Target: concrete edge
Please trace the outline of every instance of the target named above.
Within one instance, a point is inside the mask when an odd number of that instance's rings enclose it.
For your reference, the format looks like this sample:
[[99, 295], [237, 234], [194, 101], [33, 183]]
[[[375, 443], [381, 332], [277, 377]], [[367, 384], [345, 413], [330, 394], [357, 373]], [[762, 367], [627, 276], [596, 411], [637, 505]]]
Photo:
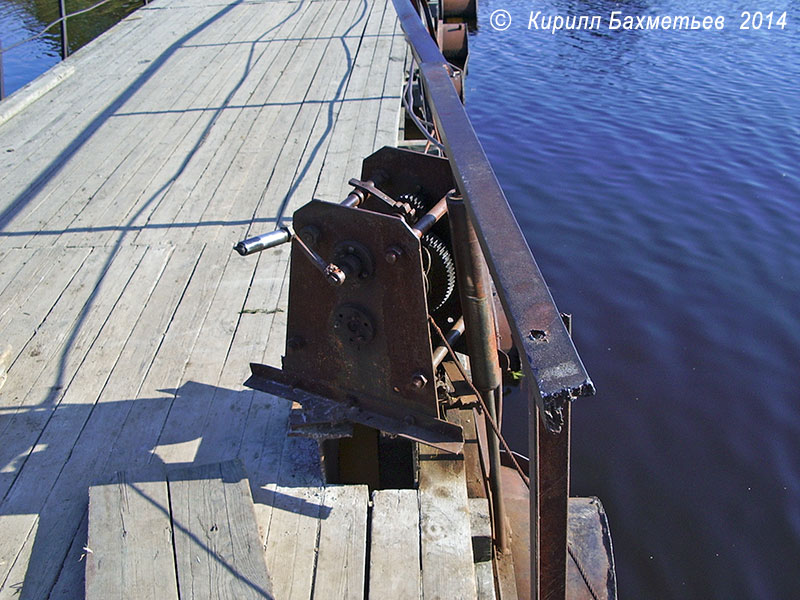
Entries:
[[0, 102], [0, 125], [2, 125], [72, 75], [75, 71], [75, 67], [70, 64], [64, 64], [63, 62], [56, 65]]

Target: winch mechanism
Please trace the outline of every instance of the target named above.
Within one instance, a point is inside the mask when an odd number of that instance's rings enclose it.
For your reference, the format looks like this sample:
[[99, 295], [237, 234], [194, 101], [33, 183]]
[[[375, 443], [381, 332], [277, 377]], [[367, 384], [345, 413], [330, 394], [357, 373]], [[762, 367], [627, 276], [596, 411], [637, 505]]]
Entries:
[[408, 150], [386, 147], [364, 159], [360, 179], [350, 179], [353, 191], [339, 204], [313, 200], [294, 212], [292, 226], [240, 242], [234, 247], [242, 256], [292, 240], [286, 344], [281, 370], [262, 364], [251, 364], [252, 376], [246, 385], [299, 402], [304, 410], [291, 421], [295, 432], [323, 427], [332, 437], [337, 426], [354, 423], [457, 453], [463, 445], [461, 428], [441, 418], [436, 371], [442, 353], [435, 358], [429, 316], [443, 332], [453, 331], [452, 340], [460, 335], [461, 312], [447, 211], [447, 199], [456, 191], [448, 160]]

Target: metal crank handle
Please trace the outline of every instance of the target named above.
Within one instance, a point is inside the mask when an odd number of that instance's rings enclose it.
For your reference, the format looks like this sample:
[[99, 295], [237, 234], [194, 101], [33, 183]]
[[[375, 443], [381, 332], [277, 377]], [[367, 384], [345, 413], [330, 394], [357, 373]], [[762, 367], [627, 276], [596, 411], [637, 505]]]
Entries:
[[289, 242], [292, 237], [292, 231], [287, 227], [282, 227], [268, 233], [263, 234], [241, 241], [234, 245], [234, 249], [242, 256], [246, 256], [252, 254]]
[[294, 232], [290, 226], [279, 228], [271, 232], [250, 238], [237, 243], [234, 248], [240, 255], [245, 256], [259, 252], [285, 243], [294, 239], [304, 254], [325, 277], [330, 284], [337, 286], [342, 285], [346, 278], [345, 272], [337, 266], [324, 260], [299, 237]]
[[331, 285], [338, 286], [342, 285], [346, 278], [345, 272], [335, 264], [326, 262], [321, 256], [308, 246], [300, 236], [293, 234], [292, 237], [304, 254], [320, 272], [324, 275], [326, 279]]

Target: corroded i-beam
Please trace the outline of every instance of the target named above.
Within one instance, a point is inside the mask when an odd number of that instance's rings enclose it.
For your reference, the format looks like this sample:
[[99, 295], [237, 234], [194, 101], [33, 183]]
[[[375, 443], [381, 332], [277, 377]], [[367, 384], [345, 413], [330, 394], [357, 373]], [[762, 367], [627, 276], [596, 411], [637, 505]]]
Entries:
[[[553, 592], [552, 598], [564, 598], [566, 593], [568, 465], [568, 404], [573, 398], [594, 394], [594, 387], [579, 357], [559, 312], [468, 118], [453, 82], [456, 72], [445, 60], [412, 4], [407, 0], [392, 0], [419, 70], [426, 99], [459, 190], [463, 198], [510, 327], [514, 344], [520, 354], [521, 364], [528, 386], [530, 419], [529, 436], [530, 468], [531, 597], [538, 600], [543, 591]], [[544, 456], [540, 456], [539, 422], [548, 436], [559, 434], [557, 443], [564, 447], [554, 454], [565, 459], [557, 465], [547, 464], [544, 469], [544, 483], [554, 480], [560, 481], [559, 492], [564, 501], [541, 503], [540, 486], [543, 482], [540, 471], [541, 460], [554, 455], [547, 450], [553, 439], [543, 443]], [[555, 540], [547, 539], [551, 551], [540, 556], [540, 531], [558, 533]], [[556, 564], [548, 564], [551, 556], [555, 556]]]

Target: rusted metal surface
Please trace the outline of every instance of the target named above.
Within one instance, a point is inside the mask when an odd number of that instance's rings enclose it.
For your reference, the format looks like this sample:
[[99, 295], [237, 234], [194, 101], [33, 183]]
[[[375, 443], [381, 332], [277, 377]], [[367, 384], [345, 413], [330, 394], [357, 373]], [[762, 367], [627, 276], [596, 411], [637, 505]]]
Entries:
[[[286, 346], [282, 370], [255, 365], [249, 385], [298, 400], [305, 407], [303, 421], [292, 423], [295, 433], [307, 429], [318, 438], [326, 425], [352, 421], [451, 451], [461, 448], [461, 429], [440, 420], [428, 319], [432, 269], [430, 260], [442, 240], [430, 237], [446, 210], [445, 194], [453, 188], [452, 176], [446, 161], [418, 153], [386, 148], [365, 159], [361, 180], [349, 180], [355, 189], [342, 204], [313, 201], [294, 212], [290, 275]], [[419, 232], [411, 227], [421, 221]], [[425, 212], [421, 220], [415, 215]]]
[[[612, 544], [607, 517], [600, 501], [596, 498], [570, 498], [568, 502], [568, 516], [567, 537], [568, 543], [566, 572], [567, 572], [565, 596], [568, 600], [617, 600], [616, 583]], [[519, 598], [531, 598], [530, 572], [524, 566], [529, 561], [530, 549], [527, 522], [529, 511], [528, 490], [514, 469], [504, 466], [502, 470], [502, 479], [507, 502], [507, 509], [512, 532], [511, 543], [515, 569], [516, 582]], [[542, 598], [548, 598], [543, 593]]]
[[440, 23], [437, 32], [437, 40], [443, 56], [448, 62], [462, 70], [466, 68], [468, 57], [468, 29], [466, 23]]
[[[348, 276], [343, 286], [330, 287], [312, 264], [296, 247], [292, 248], [287, 326], [287, 343], [283, 366], [286, 371], [318, 386], [309, 389], [331, 399], [347, 403], [352, 399], [382, 401], [408, 413], [438, 416], [434, 385], [415, 385], [415, 375], [422, 375], [429, 381], [433, 380], [432, 353], [427, 324], [427, 309], [419, 239], [399, 217], [312, 200], [294, 214], [294, 226], [298, 232], [311, 227], [318, 231], [315, 252], [324, 258], [333, 257], [337, 263], [345, 262], [339, 256], [363, 257], [357, 261], [363, 265], [364, 257], [371, 256], [371, 268], [363, 269], [354, 277]], [[401, 258], [392, 265], [381, 259], [386, 249], [393, 246], [402, 250]]]
[[430, 231], [433, 227], [447, 212], [447, 195], [438, 201], [434, 206], [415, 223], [412, 229], [416, 235], [420, 238]]
[[307, 389], [307, 382], [282, 370], [265, 365], [252, 363], [251, 368], [252, 376], [244, 383], [248, 387], [300, 403], [310, 422], [334, 424], [347, 423], [357, 423], [385, 432], [398, 435], [452, 453], [459, 453], [463, 447], [462, 429], [458, 426], [423, 414], [410, 415], [407, 411], [389, 409], [391, 414], [387, 414], [386, 406], [380, 404], [369, 398], [358, 399], [349, 405], [323, 396], [318, 393]]
[[[452, 70], [427, 32], [410, 2], [406, 0], [392, 0], [420, 70], [427, 98], [457, 183], [479, 235], [479, 240], [507, 317], [511, 325], [514, 342], [520, 353], [523, 370], [530, 381], [537, 383], [530, 390], [543, 413], [548, 430], [554, 431], [560, 428], [563, 419], [561, 412], [565, 403], [577, 397], [593, 394], [594, 387], [568, 335], [545, 282], [478, 140], [451, 80]], [[543, 336], [532, 336], [533, 331], [545, 332]]]
[[[571, 406], [568, 402], [563, 409], [564, 422], [560, 432], [554, 433], [547, 430], [539, 418], [538, 449], [539, 482], [540, 548], [540, 581], [542, 598], [565, 598], [567, 586], [567, 556], [568, 500], [570, 492], [570, 447], [571, 425]], [[572, 335], [572, 315], [561, 314], [561, 318], [569, 335]]]
[[[402, 195], [420, 191], [428, 202], [432, 203], [444, 197], [455, 185], [449, 163], [446, 159], [417, 152], [390, 147], [384, 147], [363, 160], [361, 180], [381, 180], [380, 187], [383, 193], [395, 200]], [[383, 210], [369, 199], [365, 207], [378, 211]]]
[[539, 461], [540, 495], [539, 509], [540, 519], [540, 577], [542, 598], [564, 598], [566, 591], [567, 561], [567, 536], [568, 516], [571, 407], [569, 403], [564, 406], [564, 424], [559, 433], [552, 433], [546, 430], [539, 419]]
[[442, 16], [446, 19], [456, 18], [470, 21], [477, 19], [477, 0], [442, 0]]

